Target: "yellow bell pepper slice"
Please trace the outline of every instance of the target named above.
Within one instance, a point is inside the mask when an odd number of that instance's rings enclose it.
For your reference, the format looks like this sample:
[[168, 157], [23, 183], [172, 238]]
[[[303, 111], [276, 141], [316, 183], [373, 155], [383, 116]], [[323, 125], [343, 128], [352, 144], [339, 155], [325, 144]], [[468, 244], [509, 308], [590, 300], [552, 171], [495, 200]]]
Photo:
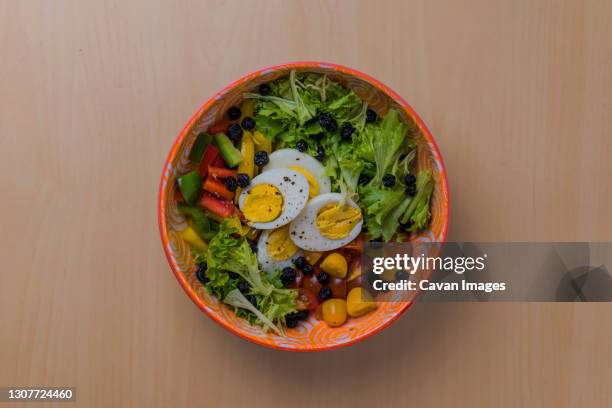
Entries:
[[203, 252], [207, 251], [208, 247], [207, 243], [200, 238], [192, 227], [186, 227], [181, 233], [182, 238], [192, 247], [197, 250]]
[[256, 150], [257, 151], [266, 151], [267, 153], [271, 153], [272, 149], [272, 144], [270, 140], [264, 135], [260, 132], [256, 130], [253, 134], [253, 140], [255, 144]]
[[241, 119], [245, 118], [246, 117], [252, 117], [254, 112], [254, 100], [252, 99], [245, 99], [242, 104], [241, 106], [241, 110], [242, 114]]
[[226, 218], [226, 222], [227, 222], [229, 226], [236, 228], [238, 233], [242, 236], [244, 236], [248, 231], [243, 226], [239, 218], [234, 216]]
[[253, 177], [254, 169], [254, 161], [255, 147], [252, 133], [248, 131], [243, 131], [241, 146], [241, 152], [243, 159], [240, 163], [238, 167], [237, 173], [242, 173], [247, 174], [251, 178]]
[[[248, 131], [243, 131], [241, 146], [241, 152], [243, 159], [240, 163], [237, 170], [238, 174], [242, 173], [247, 174], [249, 178], [253, 178], [254, 174], [254, 161], [255, 147], [252, 133]], [[235, 204], [238, 204], [240, 195], [242, 190], [241, 188], [237, 188], [235, 195]]]

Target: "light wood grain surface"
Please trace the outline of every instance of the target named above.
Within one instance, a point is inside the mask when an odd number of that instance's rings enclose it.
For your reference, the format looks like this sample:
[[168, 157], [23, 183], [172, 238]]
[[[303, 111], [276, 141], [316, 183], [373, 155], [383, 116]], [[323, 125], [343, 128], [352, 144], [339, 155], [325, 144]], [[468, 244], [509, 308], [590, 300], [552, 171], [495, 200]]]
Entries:
[[248, 71], [267, 65], [294, 60], [321, 60], [345, 64], [373, 75], [403, 95], [423, 117], [439, 143], [448, 170], [452, 204], [450, 240], [612, 240], [612, 2], [608, 1], [248, 1], [52, 1], [0, 0], [0, 186], [2, 192], [0, 222], [0, 385], [75, 385], [79, 407], [251, 406], [580, 407], [610, 406], [612, 374], [611, 306], [604, 304], [419, 304], [385, 332], [350, 348], [327, 353], [299, 354], [269, 350], [246, 342], [221, 329], [199, 312], [175, 282], [162, 252], [156, 222], [156, 195], [162, 164], [174, 138], [195, 109], [215, 91]]

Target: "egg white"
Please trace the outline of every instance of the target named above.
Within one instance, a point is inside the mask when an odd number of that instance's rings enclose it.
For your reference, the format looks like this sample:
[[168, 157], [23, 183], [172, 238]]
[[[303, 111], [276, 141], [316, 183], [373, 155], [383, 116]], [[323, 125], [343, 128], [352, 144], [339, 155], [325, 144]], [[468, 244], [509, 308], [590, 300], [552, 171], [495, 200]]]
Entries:
[[[361, 231], [363, 222], [363, 218], [356, 224], [346, 237], [336, 240], [327, 238], [322, 235], [316, 225], [316, 219], [319, 212], [325, 205], [339, 203], [343, 197], [340, 193], [329, 193], [320, 195], [312, 199], [298, 217], [293, 220], [290, 226], [290, 237], [299, 248], [310, 251], [327, 251], [339, 248], [349, 243], [355, 239]], [[351, 199], [347, 199], [346, 203], [352, 207], [360, 209], [358, 205]]]
[[304, 175], [293, 170], [285, 168], [279, 168], [266, 171], [252, 179], [249, 185], [242, 192], [239, 198], [239, 208], [243, 211], [245, 199], [255, 185], [262, 184], [270, 184], [277, 188], [281, 194], [283, 199], [283, 207], [279, 216], [274, 220], [267, 222], [248, 222], [249, 225], [258, 229], [274, 229], [290, 223], [304, 208], [308, 200], [309, 189], [309, 185]]
[[293, 165], [302, 167], [311, 174], [317, 181], [319, 185], [319, 194], [325, 194], [331, 192], [331, 182], [329, 177], [325, 175], [325, 168], [318, 160], [307, 154], [300, 152], [295, 149], [287, 148], [277, 150], [269, 155], [269, 163], [261, 171], [265, 171], [278, 168], [286, 168]]
[[302, 255], [303, 254], [299, 247], [294, 255], [284, 260], [275, 260], [269, 255], [267, 242], [269, 235], [275, 230], [265, 230], [260, 235], [257, 246], [257, 258], [262, 270], [263, 270], [270, 274], [274, 273], [275, 271], [279, 271], [288, 266], [293, 266], [293, 260]]

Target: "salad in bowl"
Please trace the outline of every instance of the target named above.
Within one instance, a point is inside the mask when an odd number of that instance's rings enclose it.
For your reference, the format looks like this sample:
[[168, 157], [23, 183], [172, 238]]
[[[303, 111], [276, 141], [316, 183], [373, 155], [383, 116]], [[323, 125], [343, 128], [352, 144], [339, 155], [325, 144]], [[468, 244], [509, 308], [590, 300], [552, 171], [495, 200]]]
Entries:
[[166, 163], [160, 189], [160, 229], [165, 250], [175, 275], [190, 297], [216, 321], [240, 336], [267, 346], [297, 350], [322, 350], [352, 343], [384, 328], [409, 307], [409, 303], [376, 303], [364, 287], [360, 259], [363, 241], [383, 242], [416, 240], [444, 241], [448, 219], [448, 193], [442, 160], [429, 132], [408, 105], [385, 86], [357, 71], [329, 64], [296, 63], [259, 71], [227, 87], [198, 111], [180, 135]]

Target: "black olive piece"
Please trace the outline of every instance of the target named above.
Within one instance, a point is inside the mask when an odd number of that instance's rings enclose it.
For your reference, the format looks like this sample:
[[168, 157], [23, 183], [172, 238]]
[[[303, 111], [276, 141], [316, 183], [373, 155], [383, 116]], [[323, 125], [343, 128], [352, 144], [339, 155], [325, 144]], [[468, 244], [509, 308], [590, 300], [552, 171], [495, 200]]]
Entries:
[[254, 159], [254, 163], [258, 166], [264, 166], [269, 163], [269, 158], [267, 152], [263, 151], [257, 151], [259, 152], [255, 153]]
[[298, 268], [301, 269], [307, 264], [307, 261], [305, 257], [304, 256], [300, 256], [293, 260], [294, 265]]
[[348, 123], [344, 123], [342, 127], [340, 132], [341, 138], [344, 141], [350, 141], [355, 130], [355, 129], [351, 124], [347, 122]]
[[259, 86], [259, 93], [262, 95], [269, 95], [271, 91], [271, 88], [269, 84], [265, 83], [260, 85]]
[[236, 180], [239, 187], [244, 188], [248, 186], [250, 182], [250, 179], [248, 175], [244, 173], [238, 173], [236, 177]]
[[404, 183], [408, 186], [415, 184], [416, 184], [416, 178], [414, 175], [410, 174], [407, 174], [404, 179]]
[[285, 316], [285, 318], [286, 326], [289, 328], [293, 328], [297, 327], [298, 323], [298, 319], [289, 314]]
[[225, 180], [225, 185], [227, 189], [231, 192], [235, 192], [237, 188], [237, 183], [236, 178], [235, 178], [231, 176]]
[[296, 270], [290, 267], [285, 267], [282, 271], [280, 277], [281, 282], [284, 286], [288, 286], [294, 283], [296, 279], [297, 275]]
[[324, 301], [332, 297], [332, 291], [329, 287], [325, 286], [326, 287], [322, 287], [319, 292], [318, 295], [319, 300]]
[[376, 121], [378, 116], [375, 111], [369, 108], [366, 111], [366, 122], [369, 123]]
[[232, 120], [236, 120], [240, 118], [242, 114], [240, 108], [239, 108], [235, 106], [231, 106], [228, 110], [227, 114], [229, 119]]
[[313, 271], [313, 267], [309, 264], [307, 263], [303, 266], [302, 270], [303, 274], [308, 277], [312, 275]]
[[362, 185], [366, 185], [367, 184], [371, 181], [372, 177], [364, 173], [361, 173], [358, 180], [358, 184]]
[[388, 187], [392, 187], [394, 186], [396, 181], [396, 177], [391, 174], [387, 174], [383, 176], [382, 180], [383, 186]]
[[325, 157], [325, 151], [323, 147], [322, 146], [318, 146], [317, 149], [316, 159], [320, 161], [323, 161]]
[[243, 129], [250, 131], [254, 130], [256, 125], [255, 120], [251, 117], [246, 117], [242, 120], [241, 124]]
[[316, 277], [318, 282], [322, 284], [323, 285], [328, 284], [330, 279], [328, 274], [326, 272], [322, 271], [318, 273]]
[[228, 136], [236, 145], [241, 138], [243, 134], [243, 132], [242, 128], [239, 124], [235, 123], [233, 123], [228, 126], [227, 131]]
[[237, 287], [240, 292], [244, 294], [248, 293], [250, 291], [250, 287], [249, 283], [244, 280], [242, 280], [238, 283]]
[[209, 280], [209, 279], [206, 275], [207, 265], [204, 261], [198, 265], [198, 268], [196, 272], [196, 277], [202, 284], [206, 284]]
[[328, 113], [321, 113], [319, 117], [319, 123], [323, 128], [329, 132], [335, 132], [337, 129], [337, 123], [335, 119]]
[[308, 143], [304, 140], [299, 140], [296, 145], [297, 150], [301, 152], [306, 152], [308, 149]]
[[307, 310], [302, 310], [297, 312], [296, 313], [296, 318], [299, 320], [305, 320], [307, 319], [309, 315], [309, 311]]

